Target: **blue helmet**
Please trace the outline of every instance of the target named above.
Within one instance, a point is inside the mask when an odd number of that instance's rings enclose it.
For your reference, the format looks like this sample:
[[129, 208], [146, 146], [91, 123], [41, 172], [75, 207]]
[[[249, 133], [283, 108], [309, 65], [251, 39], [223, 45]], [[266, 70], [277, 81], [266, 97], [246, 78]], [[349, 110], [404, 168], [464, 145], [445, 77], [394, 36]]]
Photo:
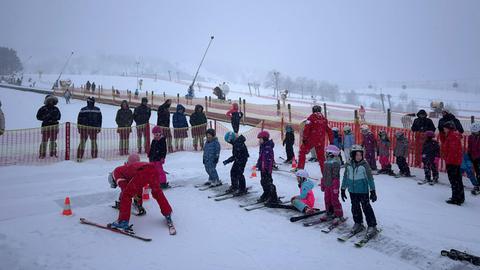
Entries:
[[224, 140], [228, 143], [232, 143], [234, 141], [235, 137], [235, 133], [231, 131], [230, 131], [226, 133], [224, 137]]

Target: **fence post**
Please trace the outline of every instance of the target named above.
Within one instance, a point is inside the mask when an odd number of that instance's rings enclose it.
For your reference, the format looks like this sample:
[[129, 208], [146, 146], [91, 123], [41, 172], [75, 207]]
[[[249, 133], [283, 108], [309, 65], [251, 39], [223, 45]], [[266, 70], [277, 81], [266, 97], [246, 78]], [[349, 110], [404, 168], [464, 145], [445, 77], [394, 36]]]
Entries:
[[391, 127], [391, 109], [389, 109], [391, 108], [387, 109], [387, 127]]
[[99, 100], [101, 96], [101, 92], [100, 87], [97, 92], [99, 94], [97, 95], [98, 97]]
[[208, 113], [208, 98], [209, 97], [205, 96], [205, 113]]
[[292, 121], [291, 109], [291, 105], [289, 102], [287, 106], [288, 109], [289, 123], [293, 122]]
[[472, 115], [471, 118], [471, 123], [473, 124], [475, 121], [475, 116]]
[[283, 143], [284, 137], [284, 116], [282, 113], [281, 122], [281, 139]]
[[277, 116], [281, 115], [280, 114], [280, 100], [277, 99]]
[[70, 122], [66, 122], [65, 127], [65, 160], [70, 160]]
[[209, 101], [209, 105], [211, 108], [211, 96], [208, 97]]
[[327, 111], [327, 107], [326, 103], [323, 103], [323, 107], [324, 113], [325, 118], [328, 118]]
[[128, 98], [130, 104], [131, 102], [131, 91], [127, 90], [128, 92]]
[[243, 119], [242, 117], [243, 121], [243, 124], [245, 124], [246, 114], [246, 102], [244, 98], [243, 101]]
[[217, 121], [218, 120], [214, 119], [214, 129], [217, 130]]
[[178, 92], [177, 95], [177, 104], [180, 104], [180, 96]]
[[261, 131], [265, 130], [264, 129], [264, 124], [265, 120], [262, 120], [261, 123]]
[[358, 110], [354, 110], [354, 124], [358, 124], [359, 123], [359, 119]]
[[154, 91], [151, 91], [151, 104], [153, 108], [154, 106]]
[[166, 99], [166, 95], [164, 91], [163, 93], [163, 100], [165, 103]]
[[240, 111], [242, 110], [241, 107], [242, 103], [242, 99], [243, 98], [239, 97], [239, 103], [238, 103], [240, 107], [240, 109], [239, 107]]
[[114, 87], [112, 85], [112, 99], [114, 103], [115, 101], [115, 95], [116, 95]]

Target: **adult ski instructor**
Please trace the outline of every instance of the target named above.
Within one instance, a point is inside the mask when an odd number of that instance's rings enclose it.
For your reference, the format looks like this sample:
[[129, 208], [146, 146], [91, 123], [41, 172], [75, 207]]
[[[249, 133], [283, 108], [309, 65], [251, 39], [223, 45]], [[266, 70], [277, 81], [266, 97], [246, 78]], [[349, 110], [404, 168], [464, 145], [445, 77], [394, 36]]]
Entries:
[[303, 130], [303, 137], [299, 152], [299, 156], [298, 169], [304, 169], [305, 163], [306, 154], [314, 147], [320, 167], [323, 175], [324, 162], [325, 160], [324, 150], [325, 148], [325, 136], [328, 136], [329, 143], [333, 143], [333, 133], [331, 129], [328, 124], [328, 120], [323, 116], [321, 106], [315, 105], [312, 109], [312, 114], [308, 117]]

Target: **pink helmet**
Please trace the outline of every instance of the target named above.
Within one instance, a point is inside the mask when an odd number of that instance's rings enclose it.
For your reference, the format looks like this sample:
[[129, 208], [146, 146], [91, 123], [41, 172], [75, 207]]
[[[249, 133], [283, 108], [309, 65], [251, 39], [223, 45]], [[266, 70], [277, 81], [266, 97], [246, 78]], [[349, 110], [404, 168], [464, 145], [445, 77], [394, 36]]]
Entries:
[[270, 136], [271, 135], [267, 132], [269, 131], [262, 131], [258, 133], [257, 138], [262, 138], [268, 140]]
[[152, 132], [153, 134], [162, 133], [162, 130], [160, 126], [155, 126], [154, 128], [153, 126]]
[[330, 153], [334, 155], [334, 156], [338, 156], [340, 154], [340, 150], [337, 146], [333, 145], [327, 145], [329, 146], [325, 147], [325, 151], [326, 153]]
[[138, 154], [134, 153], [132, 154], [130, 154], [127, 161], [127, 164], [135, 163], [136, 162], [140, 162], [140, 156]]

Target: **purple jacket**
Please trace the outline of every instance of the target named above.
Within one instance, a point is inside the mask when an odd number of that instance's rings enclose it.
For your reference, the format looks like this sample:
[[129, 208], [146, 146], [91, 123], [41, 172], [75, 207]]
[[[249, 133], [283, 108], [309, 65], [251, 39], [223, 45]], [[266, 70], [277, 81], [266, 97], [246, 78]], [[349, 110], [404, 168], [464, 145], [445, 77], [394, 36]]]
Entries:
[[274, 142], [270, 140], [260, 145], [259, 156], [257, 163], [257, 167], [261, 172], [265, 172], [272, 173], [272, 170], [274, 162], [274, 149], [273, 151], [274, 146]]
[[468, 141], [468, 153], [471, 159], [474, 160], [479, 159], [480, 157], [480, 136], [470, 135], [469, 134]]
[[374, 153], [377, 147], [377, 143], [374, 135], [370, 132], [366, 133], [368, 134], [363, 135], [363, 141], [362, 145], [364, 148], [366, 153], [367, 152]]

